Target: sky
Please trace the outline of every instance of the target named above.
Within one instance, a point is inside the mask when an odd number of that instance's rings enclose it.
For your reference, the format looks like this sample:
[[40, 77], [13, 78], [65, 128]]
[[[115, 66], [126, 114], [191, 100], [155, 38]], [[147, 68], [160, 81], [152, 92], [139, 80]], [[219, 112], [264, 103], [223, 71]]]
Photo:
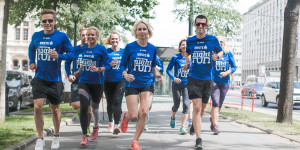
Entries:
[[[176, 0], [158, 0], [160, 4], [160, 5], [156, 6], [154, 9], [156, 15], [155, 19], [150, 21], [150, 23], [153, 27], [154, 31], [153, 32], [153, 37], [149, 39], [149, 42], [156, 46], [171, 47], [177, 47], [181, 39], [185, 38], [188, 34], [188, 23], [186, 22], [181, 22], [178, 20], [174, 20], [176, 19], [175, 15], [171, 12], [174, 7], [170, 7], [170, 6], [174, 6], [174, 1]], [[242, 14], [248, 11], [249, 7], [250, 7], [261, 0], [239, 0], [238, 6], [237, 8]], [[129, 42], [131, 42], [135, 40], [129, 32], [128, 36]]]

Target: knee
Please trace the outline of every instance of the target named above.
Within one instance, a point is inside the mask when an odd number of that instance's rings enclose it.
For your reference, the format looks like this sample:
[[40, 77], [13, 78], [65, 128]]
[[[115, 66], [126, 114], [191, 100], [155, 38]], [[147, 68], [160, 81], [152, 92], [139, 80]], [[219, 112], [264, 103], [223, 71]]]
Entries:
[[132, 114], [129, 114], [128, 112], [127, 116], [128, 120], [135, 121], [137, 120], [137, 114], [136, 113]]
[[142, 109], [139, 113], [139, 117], [142, 118], [147, 118], [149, 110], [145, 109]]
[[34, 111], [37, 113], [39, 113], [43, 111], [43, 107], [42, 106], [34, 105]]
[[194, 105], [193, 111], [197, 113], [200, 113], [202, 110], [202, 108], [198, 106], [196, 108]]

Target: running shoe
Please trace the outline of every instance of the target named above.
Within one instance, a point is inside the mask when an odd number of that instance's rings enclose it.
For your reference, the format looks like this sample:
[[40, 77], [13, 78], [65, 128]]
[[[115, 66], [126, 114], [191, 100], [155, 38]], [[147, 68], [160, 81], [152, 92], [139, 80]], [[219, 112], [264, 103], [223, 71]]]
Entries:
[[178, 134], [183, 135], [187, 134], [187, 132], [184, 126], [183, 125], [180, 129], [180, 133]]
[[119, 126], [118, 125], [114, 125], [114, 127], [113, 134], [118, 135], [120, 132]]
[[81, 141], [80, 145], [87, 145], [88, 143], [88, 136], [87, 135], [83, 135], [82, 137], [82, 141]]
[[45, 145], [45, 141], [43, 139], [39, 138], [40, 139], [37, 139], [35, 147], [35, 150], [43, 150], [43, 148]]
[[213, 126], [214, 128], [212, 121], [211, 117], [210, 116], [210, 124], [211, 122], [210, 127], [211, 131], [213, 131]]
[[113, 126], [113, 122], [109, 122], [108, 127], [108, 131], [109, 133], [113, 133], [113, 129], [114, 131]]
[[54, 136], [52, 141], [51, 148], [52, 149], [59, 149], [60, 145], [60, 136]]
[[216, 126], [214, 126], [212, 131], [215, 132], [212, 134], [217, 135], [220, 133], [218, 126], [217, 124]]
[[175, 128], [176, 124], [175, 121], [175, 117], [174, 120], [171, 116], [170, 124], [171, 128]]
[[127, 132], [128, 128], [128, 121], [125, 117], [127, 113], [128, 112], [124, 112], [122, 116], [121, 129], [122, 132], [125, 133]]
[[202, 144], [202, 139], [201, 138], [197, 138], [196, 140], [195, 149], [203, 149]]
[[193, 124], [192, 124], [189, 131], [190, 135], [194, 135], [195, 133], [194, 127]]
[[91, 135], [91, 140], [96, 140], [98, 136], [99, 125], [98, 124], [97, 128], [93, 128], [93, 131]]
[[130, 145], [132, 150], [142, 150], [142, 148], [141, 148], [136, 140], [135, 140], [133, 141], [132, 141], [131, 145]]
[[189, 128], [190, 128], [192, 124], [192, 119], [189, 119], [188, 129]]
[[91, 137], [89, 136], [91, 136], [90, 127], [88, 125], [87, 132], [87, 136]]

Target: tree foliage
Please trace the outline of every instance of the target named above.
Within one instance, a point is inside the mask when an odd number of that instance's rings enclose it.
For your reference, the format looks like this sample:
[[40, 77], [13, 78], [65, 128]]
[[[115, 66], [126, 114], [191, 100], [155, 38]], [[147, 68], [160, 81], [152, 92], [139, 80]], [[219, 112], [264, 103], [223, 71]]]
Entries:
[[[207, 17], [209, 26], [208, 30], [208, 34], [228, 36], [233, 35], [239, 30], [242, 20], [242, 15], [236, 10], [233, 8], [234, 3], [238, 2], [238, 0], [175, 0], [175, 9], [172, 11], [177, 17], [180, 21], [184, 21], [184, 20], [188, 21], [188, 17], [192, 17], [193, 20], [196, 16], [201, 14]], [[192, 12], [189, 11], [192, 10]]]
[[[77, 4], [80, 9], [74, 14], [79, 14], [78, 19], [78, 30], [82, 27], [95, 26], [99, 28], [102, 32], [101, 37], [106, 36], [110, 32], [114, 30], [119, 26], [122, 33], [125, 30], [129, 30], [136, 20], [141, 18], [148, 19], [152, 19], [155, 17], [152, 9], [158, 4], [157, 0], [142, 0], [144, 1], [136, 0], [84, 0], [86, 1], [78, 0], [19, 0], [11, 4], [10, 15], [10, 24], [14, 24], [15, 26], [19, 26], [23, 22], [27, 15], [33, 16], [32, 19], [39, 20], [39, 12], [43, 9], [53, 9], [57, 11], [57, 23], [56, 28], [63, 31], [66, 31], [68, 35], [71, 39], [73, 38], [74, 24], [73, 17], [70, 8], [71, 3]], [[40, 27], [40, 24], [36, 25]]]

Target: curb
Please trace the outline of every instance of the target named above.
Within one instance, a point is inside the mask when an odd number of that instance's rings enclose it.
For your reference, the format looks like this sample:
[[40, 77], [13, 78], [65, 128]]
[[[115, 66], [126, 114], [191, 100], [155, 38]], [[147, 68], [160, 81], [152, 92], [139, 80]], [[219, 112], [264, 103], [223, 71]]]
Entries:
[[[20, 142], [9, 147], [4, 149], [5, 150], [21, 150], [25, 148], [32, 143], [37, 139], [37, 135], [34, 135]], [[60, 127], [68, 126], [68, 125], [72, 124], [75, 119], [76, 119], [76, 115], [72, 116], [74, 117], [64, 120], [66, 121], [61, 122]], [[52, 134], [53, 134], [54, 130], [54, 127], [51, 127], [43, 131], [44, 136], [48, 136]]]
[[[283, 138], [287, 139], [294, 142], [300, 143], [300, 139], [298, 138], [293, 137], [282, 133], [280, 132], [265, 128], [258, 126], [248, 122], [237, 120], [230, 117], [229, 117], [219, 114], [219, 117], [221, 117], [226, 120], [227, 120], [241, 124], [243, 124], [249, 127], [255, 128], [267, 133], [268, 134], [272, 134], [280, 137]], [[226, 106], [226, 107], [235, 109], [235, 107]], [[210, 112], [207, 111], [205, 112], [210, 114]]]

